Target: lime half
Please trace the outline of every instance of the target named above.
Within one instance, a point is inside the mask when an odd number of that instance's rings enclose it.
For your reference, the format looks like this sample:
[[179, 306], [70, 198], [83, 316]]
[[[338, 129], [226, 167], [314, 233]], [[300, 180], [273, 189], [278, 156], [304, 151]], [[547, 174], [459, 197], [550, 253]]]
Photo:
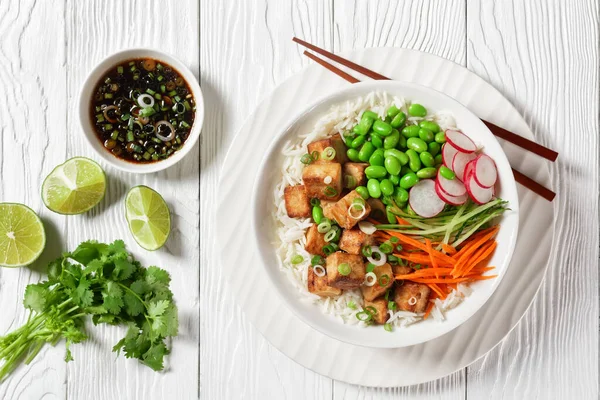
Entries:
[[42, 222], [36, 213], [28, 207], [22, 204], [6, 203], [0, 203], [0, 266], [7, 267], [20, 267], [28, 265], [34, 262], [40, 255], [45, 247], [46, 239], [44, 228]]
[[42, 187], [42, 198], [47, 208], [57, 213], [64, 214], [80, 214], [89, 210], [95, 206], [103, 199], [106, 188], [106, 179], [104, 171], [97, 163], [90, 159], [82, 157], [75, 157], [56, 167], [46, 178]]
[[138, 186], [131, 188], [125, 199], [126, 217], [131, 232], [138, 244], [145, 249], [151, 251], [156, 250], [163, 246], [167, 240], [170, 232], [170, 213], [167, 205], [161, 195], [149, 187], [143, 186]]

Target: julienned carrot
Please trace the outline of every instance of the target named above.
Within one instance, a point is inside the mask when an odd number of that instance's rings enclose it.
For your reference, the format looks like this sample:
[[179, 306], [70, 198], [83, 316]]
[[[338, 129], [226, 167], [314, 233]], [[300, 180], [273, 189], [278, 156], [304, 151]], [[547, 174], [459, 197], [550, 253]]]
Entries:
[[434, 251], [430, 240], [426, 238], [425, 241], [427, 252], [429, 253], [429, 257], [431, 261], [432, 268], [436, 270], [436, 278], [440, 278], [439, 277], [437, 270], [438, 264], [437, 265], [436, 259], [433, 253]]
[[[417, 248], [423, 251], [427, 252], [426, 246], [422, 242], [399, 233], [398, 232], [388, 231], [389, 234], [398, 238], [401, 243], [408, 244]], [[433, 256], [443, 261], [452, 265], [456, 264], [456, 260], [440, 252], [434, 250]]]
[[411, 279], [412, 282], [429, 284], [427, 283], [447, 283], [445, 284], [456, 283], [467, 282], [467, 281], [475, 279], [476, 280], [482, 280], [476, 278], [486, 278], [487, 280], [487, 276], [485, 277], [470, 277], [452, 278], [448, 279], [442, 278], [438, 279], [432, 278], [421, 278]]
[[442, 243], [441, 246], [442, 246], [442, 250], [451, 256], [457, 253], [457, 249], [450, 245]]
[[396, 219], [399, 225], [410, 225], [410, 223], [401, 218], [397, 216], [396, 215]]
[[426, 268], [424, 269], [418, 270], [412, 273], [408, 274], [401, 274], [395, 275], [395, 278], [399, 280], [412, 280], [416, 278], [425, 277], [435, 276], [437, 273], [441, 276], [447, 276], [451, 275], [451, 268]]
[[493, 253], [497, 246], [497, 242], [494, 241], [489, 245], [484, 248], [474, 256], [472, 261], [462, 269], [461, 275], [465, 275], [469, 273], [474, 267], [487, 258]]
[[425, 313], [423, 317], [424, 320], [427, 319], [434, 305], [433, 299], [430, 299], [426, 309]]
[[445, 295], [439, 287], [435, 283], [431, 283], [431, 284], [426, 285], [429, 286], [432, 291], [442, 298], [442, 299], [446, 297]]
[[490, 239], [496, 234], [498, 229], [492, 229], [482, 236], [476, 238], [468, 243], [456, 254], [453, 257], [456, 261], [454, 265], [453, 276], [457, 277], [460, 276], [460, 272], [464, 264], [472, 254], [478, 250], [484, 243]]

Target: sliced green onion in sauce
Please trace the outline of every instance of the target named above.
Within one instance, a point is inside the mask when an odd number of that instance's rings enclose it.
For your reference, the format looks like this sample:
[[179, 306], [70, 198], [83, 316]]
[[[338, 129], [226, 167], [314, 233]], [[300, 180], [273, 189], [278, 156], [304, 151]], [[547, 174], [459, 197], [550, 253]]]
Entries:
[[338, 265], [338, 271], [341, 275], [345, 276], [349, 275], [352, 271], [352, 270], [349, 264], [347, 263], [342, 263]]

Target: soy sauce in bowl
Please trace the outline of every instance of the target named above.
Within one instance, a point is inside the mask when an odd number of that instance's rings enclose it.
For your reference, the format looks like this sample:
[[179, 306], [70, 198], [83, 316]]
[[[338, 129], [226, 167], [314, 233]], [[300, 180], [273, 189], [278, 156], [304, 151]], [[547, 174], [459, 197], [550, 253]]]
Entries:
[[150, 163], [167, 159], [183, 147], [190, 134], [196, 113], [195, 100], [189, 85], [177, 70], [164, 62], [151, 58], [137, 58], [121, 62], [103, 74], [93, 91], [90, 112], [91, 121], [97, 137], [107, 151], [116, 157], [134, 163]]

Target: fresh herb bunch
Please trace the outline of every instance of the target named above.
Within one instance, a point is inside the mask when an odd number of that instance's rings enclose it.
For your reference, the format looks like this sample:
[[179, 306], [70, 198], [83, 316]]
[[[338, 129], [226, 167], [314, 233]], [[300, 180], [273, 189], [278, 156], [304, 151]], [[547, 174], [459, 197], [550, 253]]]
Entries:
[[74, 252], [64, 254], [48, 265], [48, 280], [26, 286], [24, 306], [32, 311], [26, 324], [20, 328], [0, 338], [0, 360], [5, 361], [0, 368], [0, 382], [23, 361], [27, 364], [37, 355], [45, 343], [56, 344], [62, 339], [66, 340], [66, 361], [72, 361], [70, 344], [83, 342], [88, 338], [84, 326], [85, 316], [90, 315], [94, 324], [128, 325], [127, 335], [112, 348], [118, 354], [122, 349], [127, 358], [137, 358], [144, 364], [157, 371], [164, 369], [163, 359], [169, 352], [164, 340], [178, 334], [178, 319], [177, 308], [173, 301], [173, 294], [169, 288], [170, 276], [165, 270], [152, 266], [146, 269], [127, 252], [123, 241], [118, 240], [109, 245], [92, 241], [81, 243]]

